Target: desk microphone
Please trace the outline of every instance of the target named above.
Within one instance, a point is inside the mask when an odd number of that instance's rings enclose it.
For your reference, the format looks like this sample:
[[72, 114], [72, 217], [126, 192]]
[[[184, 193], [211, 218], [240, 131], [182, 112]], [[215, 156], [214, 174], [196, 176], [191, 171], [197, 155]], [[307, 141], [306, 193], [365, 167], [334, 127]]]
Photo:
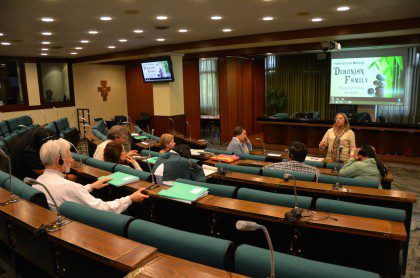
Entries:
[[192, 134], [191, 127], [190, 123], [187, 121], [186, 122], [186, 123], [189, 127], [189, 139], [192, 139], [192, 135], [190, 134]]
[[[337, 165], [340, 161], [340, 157], [342, 149], [342, 146], [340, 146], [341, 141], [340, 138], [337, 137], [335, 140], [337, 143], [338, 148], [335, 154], [335, 161], [336, 163], [334, 167], [333, 172], [336, 173], [338, 172], [338, 165]], [[341, 151], [340, 149], [341, 147]]]
[[175, 138], [175, 125], [174, 121], [171, 117], [167, 118], [172, 122], [173, 128], [173, 135]]
[[263, 154], [266, 154], [266, 151], [264, 141], [260, 138], [256, 138], [256, 140], [261, 141], [261, 142], [263, 146]]
[[44, 127], [46, 124], [46, 116], [42, 110], [39, 110], [39, 112], [43, 115], [44, 119]]
[[55, 110], [56, 114], [56, 118], [58, 121], [59, 116], [58, 115], [58, 111], [56, 107], [54, 105], [53, 108]]
[[343, 189], [339, 182], [339, 170], [337, 164], [339, 164], [340, 163], [341, 155], [343, 147], [341, 146], [339, 146], [338, 149], [338, 161], [335, 166], [337, 175], [336, 179], [336, 183], [335, 184], [332, 188], [337, 190], [341, 190]]
[[12, 184], [11, 164], [11, 160], [9, 156], [0, 148], [0, 155], [4, 156], [8, 161], [9, 165], [9, 176], [10, 192], [10, 198], [8, 201], [2, 202], [1, 201], [0, 206], [4, 206], [10, 204], [16, 203], [19, 199], [18, 197], [17, 199], [13, 192], [12, 187], [13, 187]]
[[46, 231], [51, 232], [55, 231], [60, 230], [62, 226], [71, 222], [71, 221], [67, 219], [63, 219], [60, 213], [56, 202], [50, 192], [45, 185], [39, 182], [34, 179], [27, 177], [26, 176], [23, 180], [26, 184], [31, 185], [31, 186], [36, 184], [39, 185], [44, 188], [51, 199], [52, 200], [57, 213], [57, 220], [50, 223], [47, 223], [43, 224], [44, 227]]
[[274, 252], [270, 236], [268, 231], [265, 226], [257, 224], [256, 222], [246, 221], [241, 220], [236, 222], [236, 229], [240, 231], [250, 231], [263, 230], [264, 233], [270, 250], [270, 278], [274, 278], [275, 277], [275, 273], [274, 268], [275, 267], [274, 260]]
[[302, 217], [302, 214], [303, 210], [298, 207], [297, 193], [296, 180], [294, 175], [289, 174], [285, 173], [287, 174], [284, 174], [284, 180], [287, 181], [291, 179], [293, 179], [294, 191], [294, 208], [293, 208], [288, 212], [285, 215], [285, 219], [289, 222], [295, 222], [299, 221]]
[[197, 141], [204, 142], [207, 144], [209, 144], [212, 150], [212, 155], [216, 157], [220, 165], [220, 169], [219, 167], [217, 171], [218, 173], [218, 174], [222, 175], [226, 175], [226, 171], [223, 169], [222, 164], [219, 158], [215, 153], [215, 150], [213, 146], [209, 141], [204, 139], [201, 139]]
[[157, 184], [156, 179], [154, 176], [153, 171], [152, 173], [152, 168], [150, 162], [146, 159], [142, 160], [145, 161], [147, 163], [151, 176], [152, 184]]

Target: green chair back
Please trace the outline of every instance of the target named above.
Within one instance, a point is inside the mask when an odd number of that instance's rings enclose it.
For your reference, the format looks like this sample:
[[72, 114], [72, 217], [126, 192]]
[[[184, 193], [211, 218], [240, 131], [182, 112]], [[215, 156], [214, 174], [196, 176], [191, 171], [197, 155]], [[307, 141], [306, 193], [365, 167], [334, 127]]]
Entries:
[[114, 170], [117, 165], [116, 163], [112, 163], [99, 160], [92, 158], [88, 158], [84, 163], [88, 165], [97, 168], [107, 171], [112, 172], [114, 172]]
[[200, 182], [191, 180], [181, 179], [179, 178], [174, 181], [193, 185], [204, 187], [209, 189], [209, 194], [217, 196], [222, 197], [234, 198], [235, 189], [237, 189], [235, 187], [226, 185], [217, 184]]
[[315, 181], [315, 176], [314, 174], [304, 173], [295, 172], [287, 171], [283, 171], [271, 169], [264, 169], [263, 167], [262, 171], [262, 175], [265, 176], [267, 176], [279, 178], [283, 178], [286, 173], [291, 174], [295, 176], [296, 180], [308, 181], [312, 182]]
[[96, 209], [80, 204], [68, 201], [64, 201], [59, 208], [60, 213], [68, 218], [105, 231], [124, 237], [127, 237], [129, 223], [133, 221], [134, 217]]
[[259, 155], [245, 154], [240, 154], [237, 156], [241, 159], [245, 159], [243, 160], [247, 159], [261, 161], [265, 161], [267, 157], [263, 155]]
[[[340, 177], [339, 176], [339, 180], [340, 184], [344, 185], [355, 186], [371, 188], [376, 188], [376, 190], [379, 186], [379, 181], [377, 180], [370, 180], [354, 178]], [[336, 182], [336, 176], [321, 174], [318, 179], [319, 184], [320, 183], [324, 183], [335, 184]]]
[[161, 154], [159, 152], [151, 151], [145, 149], [141, 151], [141, 155], [144, 156], [159, 157]]
[[[12, 183], [13, 189], [12, 187], [13, 193], [22, 198], [45, 208], [49, 208], [45, 194], [42, 192], [25, 183], [19, 179], [12, 177], [11, 181]], [[10, 181], [7, 179], [4, 183], [4, 188], [10, 191]]]
[[316, 203], [316, 210], [325, 212], [357, 216], [369, 218], [373, 218], [392, 221], [400, 222], [404, 222], [406, 219], [406, 214], [404, 210], [398, 209], [367, 205], [341, 201], [319, 198]]
[[130, 167], [123, 165], [117, 165], [114, 170], [116, 172], [121, 172], [135, 176], [139, 177], [141, 180], [146, 181], [150, 178], [151, 174], [147, 172], [134, 169]]
[[319, 168], [324, 168], [324, 162], [316, 161], [304, 161], [304, 164]]
[[[222, 154], [232, 155], [233, 153], [232, 151], [228, 151], [224, 150], [214, 149], [214, 153], [217, 155]], [[204, 152], [205, 151], [206, 152], [213, 153], [213, 149], [209, 148], [205, 148]]]
[[80, 154], [80, 155], [76, 153], [73, 153], [72, 151], [71, 155], [74, 160], [78, 162], [82, 161], [82, 163], [83, 163], [90, 157], [82, 154]]
[[[255, 202], [263, 203], [280, 206], [287, 207], [294, 207], [294, 195], [281, 194], [277, 193], [273, 193], [264, 191], [256, 190], [245, 188], [239, 188], [237, 195], [237, 199], [245, 200]], [[298, 196], [298, 204], [299, 208], [309, 209], [311, 204], [312, 198], [304, 196]]]
[[260, 175], [261, 170], [262, 169], [258, 167], [244, 166], [234, 165], [223, 163], [217, 163], [215, 166], [220, 169], [221, 168], [222, 168], [229, 171], [243, 173], [256, 175]]
[[232, 242], [227, 240], [192, 233], [179, 230], [153, 223], [141, 220], [135, 220], [128, 226], [128, 238], [142, 243], [151, 246], [158, 248], [159, 252], [180, 258], [220, 269], [225, 269], [229, 267], [228, 263], [229, 253]]

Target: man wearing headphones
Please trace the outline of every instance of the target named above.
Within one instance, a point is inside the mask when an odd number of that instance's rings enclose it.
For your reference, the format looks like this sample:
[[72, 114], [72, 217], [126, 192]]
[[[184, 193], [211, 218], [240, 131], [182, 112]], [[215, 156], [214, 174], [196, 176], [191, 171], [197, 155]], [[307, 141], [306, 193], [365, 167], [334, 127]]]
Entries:
[[185, 179], [198, 181], [205, 182], [205, 175], [203, 169], [198, 165], [190, 161], [189, 159], [191, 155], [190, 147], [185, 144], [180, 144], [182, 145], [177, 145], [171, 150], [164, 154], [159, 157], [152, 170], [152, 171], [156, 177], [158, 183], [162, 183], [166, 185], [172, 185], [177, 178], [181, 178]]
[[[125, 144], [127, 140], [127, 132], [126, 128], [118, 125], [115, 125], [108, 130], [107, 135], [107, 140], [98, 145], [93, 156], [93, 158], [103, 161], [104, 161], [104, 151], [107, 144], [112, 141], [117, 141], [122, 143]], [[125, 155], [130, 156], [138, 154], [139, 153], [135, 150], [131, 150]]]
[[293, 142], [289, 148], [289, 154], [288, 161], [275, 163], [269, 165], [264, 167], [264, 169], [274, 169], [274, 170], [304, 173], [314, 174], [316, 176], [316, 180], [318, 180], [320, 172], [317, 168], [309, 165], [304, 164], [305, 159], [307, 154], [307, 150], [306, 145], [300, 142]]
[[[71, 201], [85, 205], [93, 208], [120, 213], [126, 210], [133, 202], [140, 203], [149, 196], [141, 194], [144, 188], [140, 189], [128, 196], [106, 202], [93, 196], [89, 193], [95, 189], [99, 189], [108, 185], [107, 181], [112, 178], [103, 178], [91, 184], [85, 185], [73, 182], [65, 179], [63, 173], [68, 173], [73, 162], [70, 151], [70, 143], [63, 139], [49, 141], [42, 146], [40, 150], [40, 158], [45, 168], [44, 173], [36, 179], [37, 181], [45, 185], [48, 189], [59, 207], [65, 201]], [[53, 203], [48, 194], [46, 194], [47, 200], [50, 208], [54, 208]], [[33, 185], [34, 188], [46, 193], [43, 187], [39, 185]]]

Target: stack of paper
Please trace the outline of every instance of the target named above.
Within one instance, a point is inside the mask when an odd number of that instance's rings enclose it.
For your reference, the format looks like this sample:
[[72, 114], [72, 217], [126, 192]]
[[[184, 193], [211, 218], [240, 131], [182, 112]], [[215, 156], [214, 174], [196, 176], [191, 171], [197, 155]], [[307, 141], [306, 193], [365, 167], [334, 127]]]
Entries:
[[218, 169], [215, 167], [204, 164], [203, 163], [202, 168], [203, 170], [206, 177], [207, 177], [217, 172]]
[[177, 201], [178, 201], [190, 204], [195, 201], [207, 195], [208, 193], [208, 188], [196, 186], [188, 184], [178, 182], [174, 182], [172, 187], [169, 189], [165, 190], [161, 190], [158, 194], [160, 196]]
[[324, 160], [325, 159], [321, 157], [321, 158], [318, 157], [306, 156], [305, 161], [310, 161], [323, 162]]
[[[131, 175], [121, 172], [116, 172], [112, 174], [105, 177], [107, 177], [113, 178], [112, 179], [112, 180], [108, 181], [109, 184], [117, 187], [132, 183], [138, 181], [139, 181], [139, 177]], [[102, 177], [97, 178], [100, 179], [104, 177]]]

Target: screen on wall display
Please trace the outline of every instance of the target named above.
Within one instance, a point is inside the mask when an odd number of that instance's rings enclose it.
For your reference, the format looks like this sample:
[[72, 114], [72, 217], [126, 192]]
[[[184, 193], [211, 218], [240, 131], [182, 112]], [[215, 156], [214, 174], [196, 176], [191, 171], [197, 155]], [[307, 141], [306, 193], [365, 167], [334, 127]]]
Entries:
[[167, 58], [156, 58], [153, 60], [149, 60], [141, 61], [141, 65], [143, 74], [144, 82], [170, 82], [174, 81], [174, 79], [171, 61], [169, 57]]
[[381, 56], [379, 57], [333, 58], [331, 61], [331, 79], [330, 104], [345, 104], [386, 105], [402, 105], [404, 100], [404, 56]]

